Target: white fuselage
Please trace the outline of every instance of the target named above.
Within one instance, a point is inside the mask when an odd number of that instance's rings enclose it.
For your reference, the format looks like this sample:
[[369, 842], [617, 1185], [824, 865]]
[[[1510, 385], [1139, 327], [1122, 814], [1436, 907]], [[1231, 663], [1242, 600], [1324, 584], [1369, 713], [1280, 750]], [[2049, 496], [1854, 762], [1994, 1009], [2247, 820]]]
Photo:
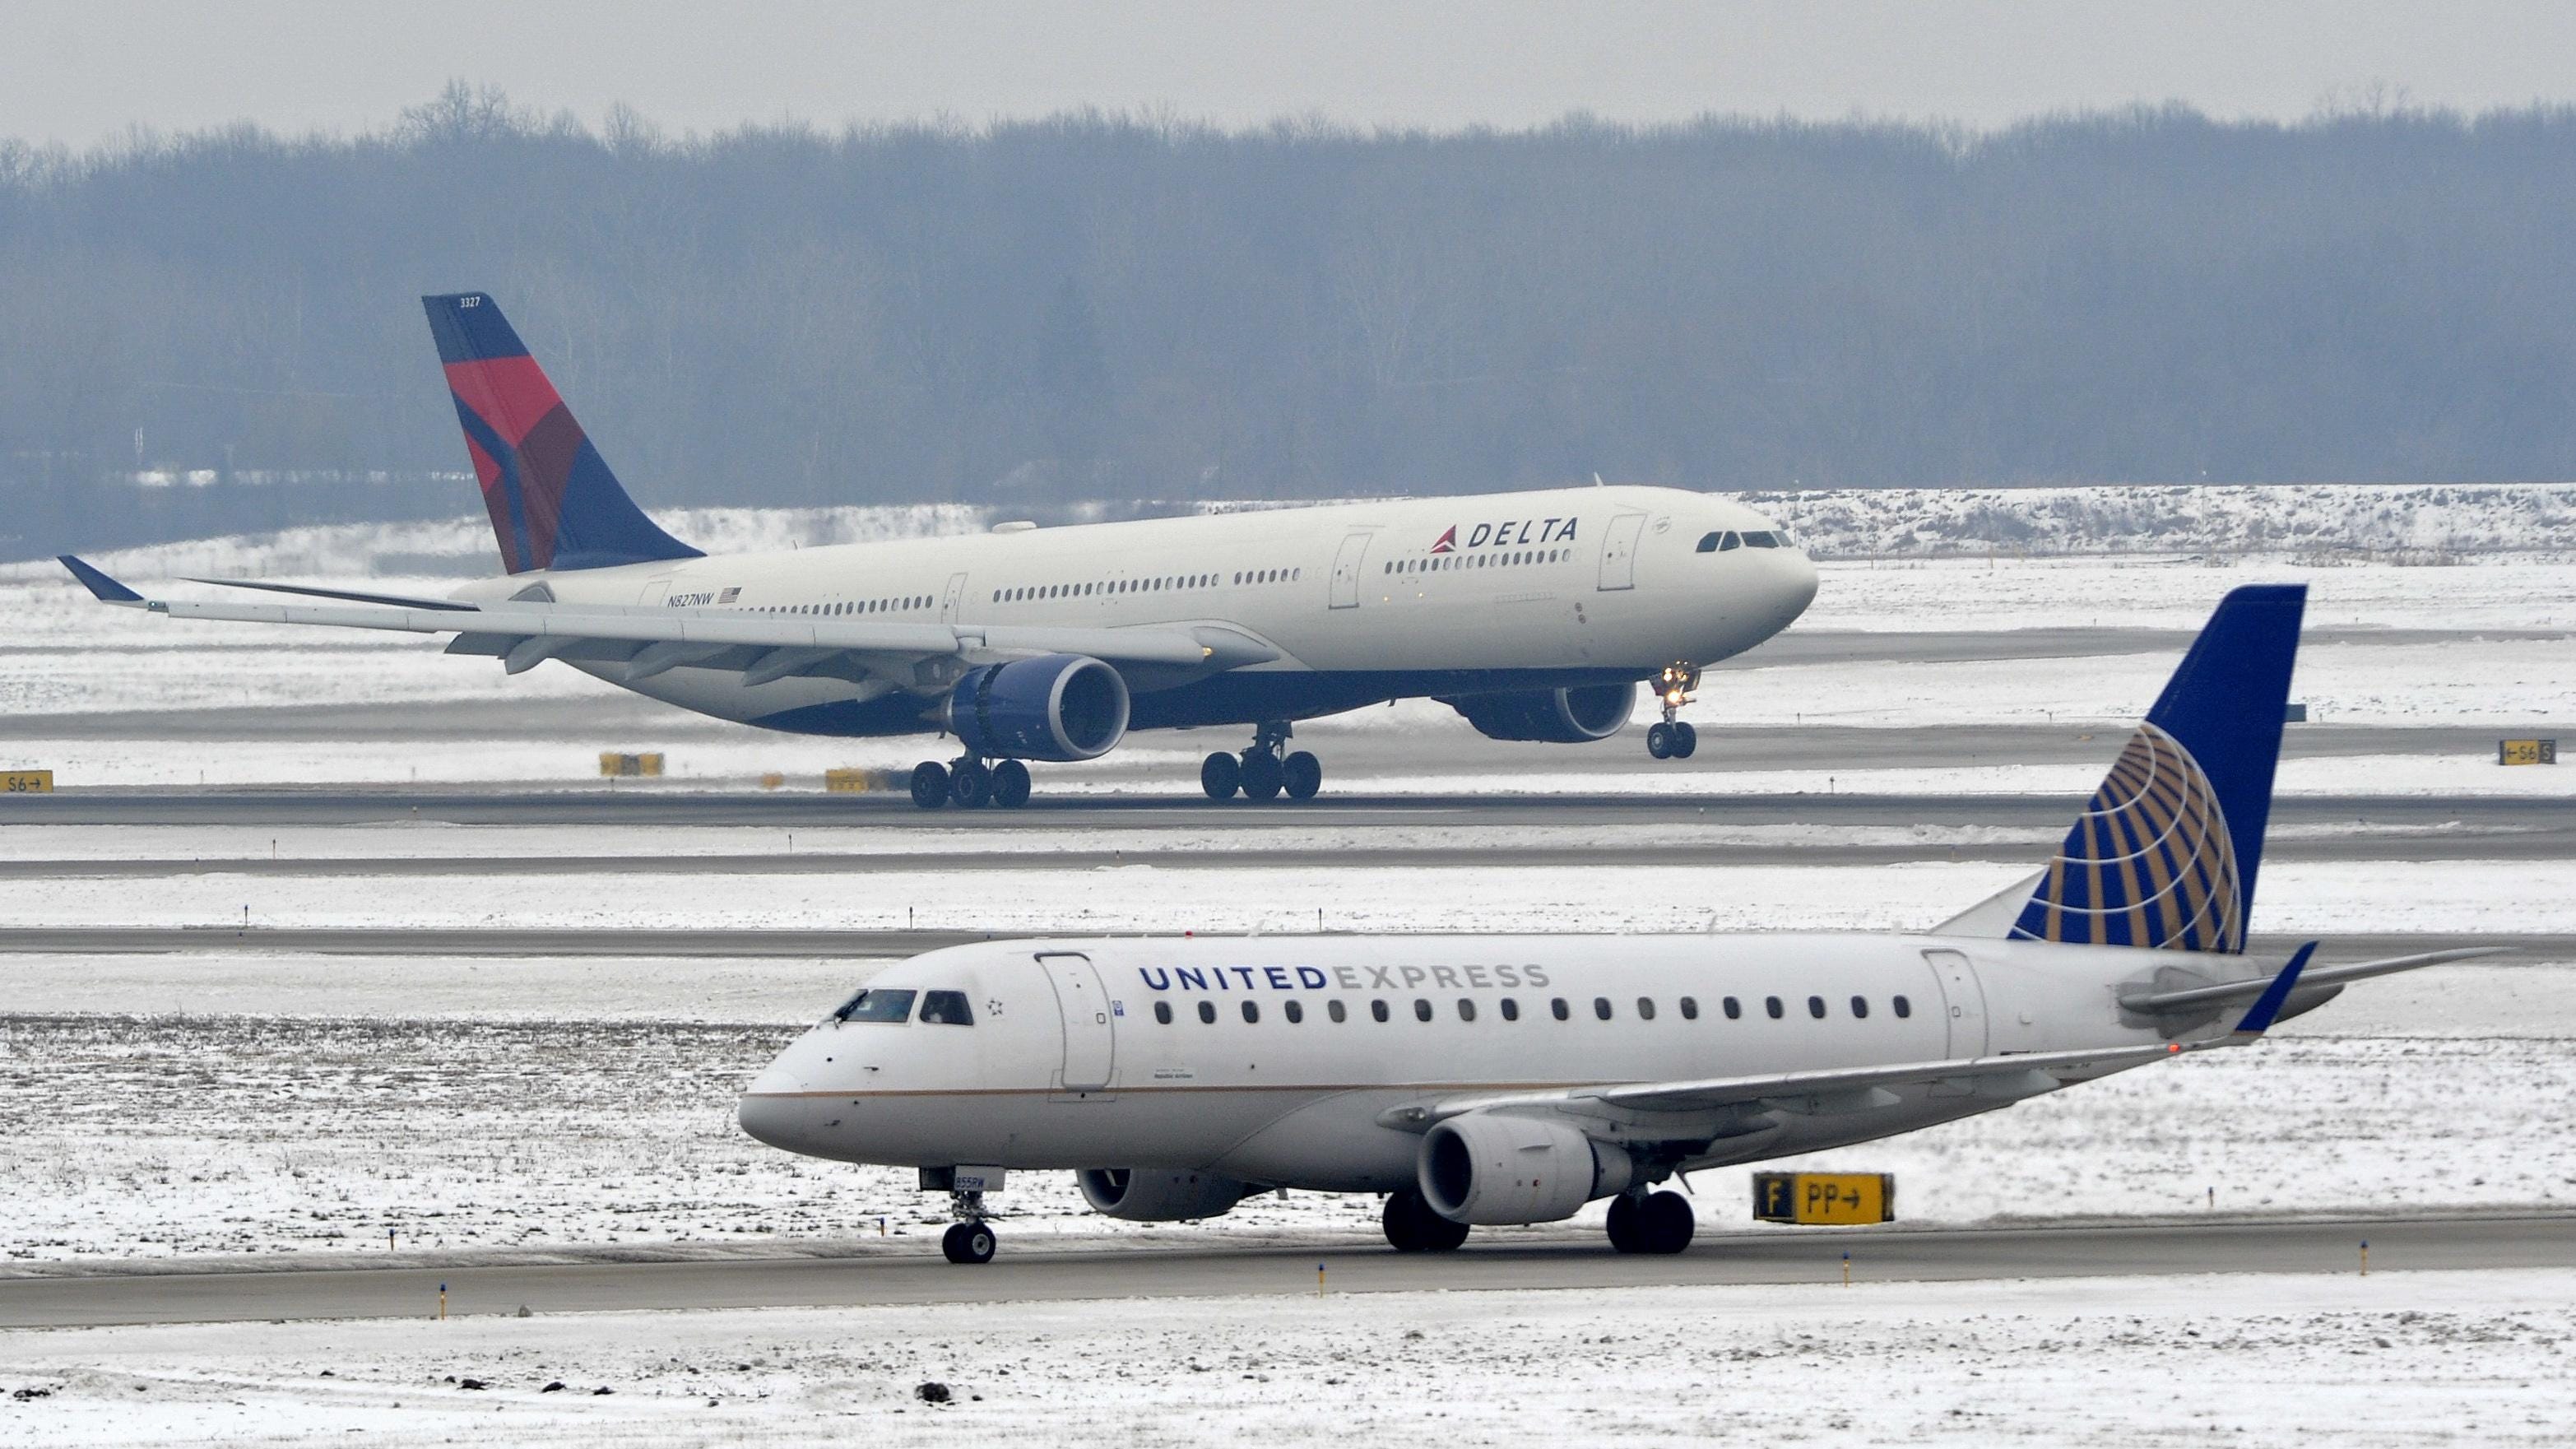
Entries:
[[[1641, 679], [1672, 663], [1707, 664], [1744, 651], [1787, 626], [1814, 596], [1814, 566], [1792, 546], [1697, 551], [1709, 535], [1776, 534], [1769, 519], [1725, 499], [1662, 487], [1607, 487], [1334, 505], [847, 545], [516, 576], [472, 585], [464, 597], [501, 598], [541, 583], [563, 604], [787, 612], [872, 622], [1101, 627], [1219, 625], [1265, 644], [1280, 657], [1215, 676], [1137, 677], [1137, 727], [1310, 717], [1392, 698]], [[836, 733], [892, 733], [937, 727], [935, 690], [920, 690], [922, 709], [835, 715], [851, 703], [903, 704], [902, 687], [882, 679], [794, 677], [747, 685], [739, 669], [678, 667], [630, 681], [623, 663], [576, 663], [576, 667], [655, 698], [719, 718]]]
[[[1031, 1168], [1167, 1167], [1212, 1171], [1250, 1183], [1334, 1191], [1392, 1190], [1413, 1182], [1421, 1134], [1380, 1123], [1389, 1109], [1482, 1093], [1846, 1069], [2030, 1052], [2152, 1045], [2165, 1039], [2154, 1022], [2122, 1018], [2118, 989], [2149, 980], [2170, 953], [1935, 936], [1701, 935], [1020, 941], [985, 943], [928, 953], [886, 970], [868, 988], [963, 992], [973, 1025], [825, 1020], [794, 1042], [748, 1088], [739, 1108], [746, 1131], [788, 1150], [857, 1162]], [[1753, 1160], [1889, 1135], [2004, 1105], [2015, 1098], [1938, 1085], [1900, 1088], [1870, 1105], [1777, 1113], [1758, 1131], [1718, 1140], [1680, 1166]], [[1640, 1141], [1710, 1135], [1689, 1113], [1611, 1114], [1608, 1132]]]

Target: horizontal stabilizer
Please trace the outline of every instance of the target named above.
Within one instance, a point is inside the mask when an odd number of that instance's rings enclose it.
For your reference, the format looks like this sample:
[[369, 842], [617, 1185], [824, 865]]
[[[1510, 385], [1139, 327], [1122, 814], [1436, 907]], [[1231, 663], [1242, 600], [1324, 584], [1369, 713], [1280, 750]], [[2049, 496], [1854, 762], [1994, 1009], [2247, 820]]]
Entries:
[[[2508, 953], [2509, 946], [2453, 949], [2347, 965], [2309, 969], [2302, 973], [2300, 987], [2312, 989], [2454, 962]], [[2120, 1006], [2134, 1012], [2158, 1013], [2197, 1010], [2261, 995], [2276, 978], [2267, 976], [2202, 986], [2122, 996]]]
[[188, 581], [222, 587], [262, 591], [343, 601], [375, 604], [404, 608], [471, 612], [476, 605], [456, 601], [389, 595], [251, 580], [193, 578]]
[[2266, 1033], [2279, 1017], [2318, 943], [2311, 941], [2300, 946], [2280, 973], [2275, 976], [2252, 1007], [2232, 1031], [2237, 1038], [2256, 1038]]

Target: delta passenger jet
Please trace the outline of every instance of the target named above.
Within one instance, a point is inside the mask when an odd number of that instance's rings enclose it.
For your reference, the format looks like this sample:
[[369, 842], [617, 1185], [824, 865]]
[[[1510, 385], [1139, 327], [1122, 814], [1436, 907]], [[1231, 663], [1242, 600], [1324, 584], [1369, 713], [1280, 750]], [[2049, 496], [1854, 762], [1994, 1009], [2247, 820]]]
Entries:
[[828, 736], [954, 735], [961, 753], [915, 767], [911, 793], [921, 807], [1025, 804], [1030, 763], [1095, 759], [1137, 729], [1251, 726], [1248, 748], [1206, 756], [1200, 782], [1210, 798], [1308, 799], [1321, 787], [1321, 762], [1285, 748], [1295, 722], [1400, 698], [1438, 698], [1492, 739], [1577, 743], [1607, 739], [1628, 721], [1640, 682], [1655, 681], [1664, 718], [1647, 731], [1655, 758], [1688, 758], [1697, 732], [1677, 716], [1707, 665], [1754, 647], [1796, 619], [1816, 592], [1816, 569], [1775, 523], [1733, 502], [1663, 487], [1601, 487], [1378, 502], [1053, 528], [1006, 522], [987, 534], [711, 557], [667, 534], [633, 502], [488, 294], [423, 299], [506, 571], [437, 600], [221, 580], [309, 601], [255, 604], [149, 600], [71, 555], [62, 560], [101, 600], [187, 619], [326, 625], [452, 635], [447, 652], [498, 658], [511, 675], [555, 659], [616, 686], [710, 716], [771, 729]]
[[2348, 981], [2487, 953], [2473, 949], [2310, 969], [2316, 942], [2259, 967], [2244, 954], [2305, 591], [2293, 586], [2240, 588], [2225, 600], [2043, 870], [1941, 926], [1919, 934], [1503, 936], [996, 941], [926, 953], [890, 968], [782, 1051], [739, 1098], [739, 1124], [762, 1142], [827, 1159], [918, 1167], [924, 1190], [948, 1191], [957, 1220], [943, 1246], [952, 1262], [986, 1262], [996, 1246], [984, 1199], [1017, 1170], [1072, 1169], [1093, 1209], [1135, 1220], [1209, 1219], [1269, 1189], [1386, 1193], [1385, 1235], [1398, 1250], [1456, 1249], [1474, 1226], [1557, 1221], [1606, 1196], [1610, 1244], [1622, 1252], [1680, 1252], [1694, 1233], [1689, 1202], [1656, 1186], [1687, 1170], [1780, 1157], [1913, 1131], [2125, 1070], [2258, 1038], [2275, 1020], [2323, 1005]]

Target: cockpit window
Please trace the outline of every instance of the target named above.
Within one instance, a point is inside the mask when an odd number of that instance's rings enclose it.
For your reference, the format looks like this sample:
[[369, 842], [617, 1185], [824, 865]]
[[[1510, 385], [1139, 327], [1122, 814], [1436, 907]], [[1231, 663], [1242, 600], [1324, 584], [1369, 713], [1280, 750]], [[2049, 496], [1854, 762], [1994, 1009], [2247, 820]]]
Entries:
[[873, 988], [862, 990], [833, 1014], [840, 1021], [903, 1022], [909, 1017], [917, 992], [909, 989]]
[[1728, 531], [1719, 536], [1719, 540], [1716, 546], [1717, 551], [1729, 551], [1740, 547], [1742, 543], [1742, 538], [1737, 532]]
[[1711, 553], [1717, 551], [1722, 537], [1722, 533], [1713, 531], [1701, 537], [1695, 548], [1695, 552], [1702, 553]]
[[935, 990], [925, 993], [920, 1019], [924, 1024], [973, 1025], [973, 1011], [964, 992]]
[[1779, 546], [1779, 542], [1773, 533], [1765, 531], [1755, 531], [1744, 534], [1744, 541], [1747, 546], [1755, 548], [1774, 548]]

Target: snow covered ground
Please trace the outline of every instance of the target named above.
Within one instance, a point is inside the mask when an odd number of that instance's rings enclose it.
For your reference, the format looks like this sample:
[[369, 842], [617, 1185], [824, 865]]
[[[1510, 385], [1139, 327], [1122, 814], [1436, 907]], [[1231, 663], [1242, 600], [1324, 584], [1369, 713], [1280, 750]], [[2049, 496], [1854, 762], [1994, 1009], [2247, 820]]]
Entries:
[[[2576, 1271], [2382, 1273], [2068, 1280], [1624, 1289], [1614, 1295], [1556, 1291], [1308, 1294], [1262, 1297], [181, 1327], [0, 1333], [0, 1445], [276, 1443], [751, 1444], [1475, 1444], [1537, 1448], [1614, 1443], [2099, 1445], [2560, 1446], [2576, 1434], [2568, 1345], [2576, 1339]], [[946, 1387], [944, 1406], [919, 1397], [930, 1382]]]

